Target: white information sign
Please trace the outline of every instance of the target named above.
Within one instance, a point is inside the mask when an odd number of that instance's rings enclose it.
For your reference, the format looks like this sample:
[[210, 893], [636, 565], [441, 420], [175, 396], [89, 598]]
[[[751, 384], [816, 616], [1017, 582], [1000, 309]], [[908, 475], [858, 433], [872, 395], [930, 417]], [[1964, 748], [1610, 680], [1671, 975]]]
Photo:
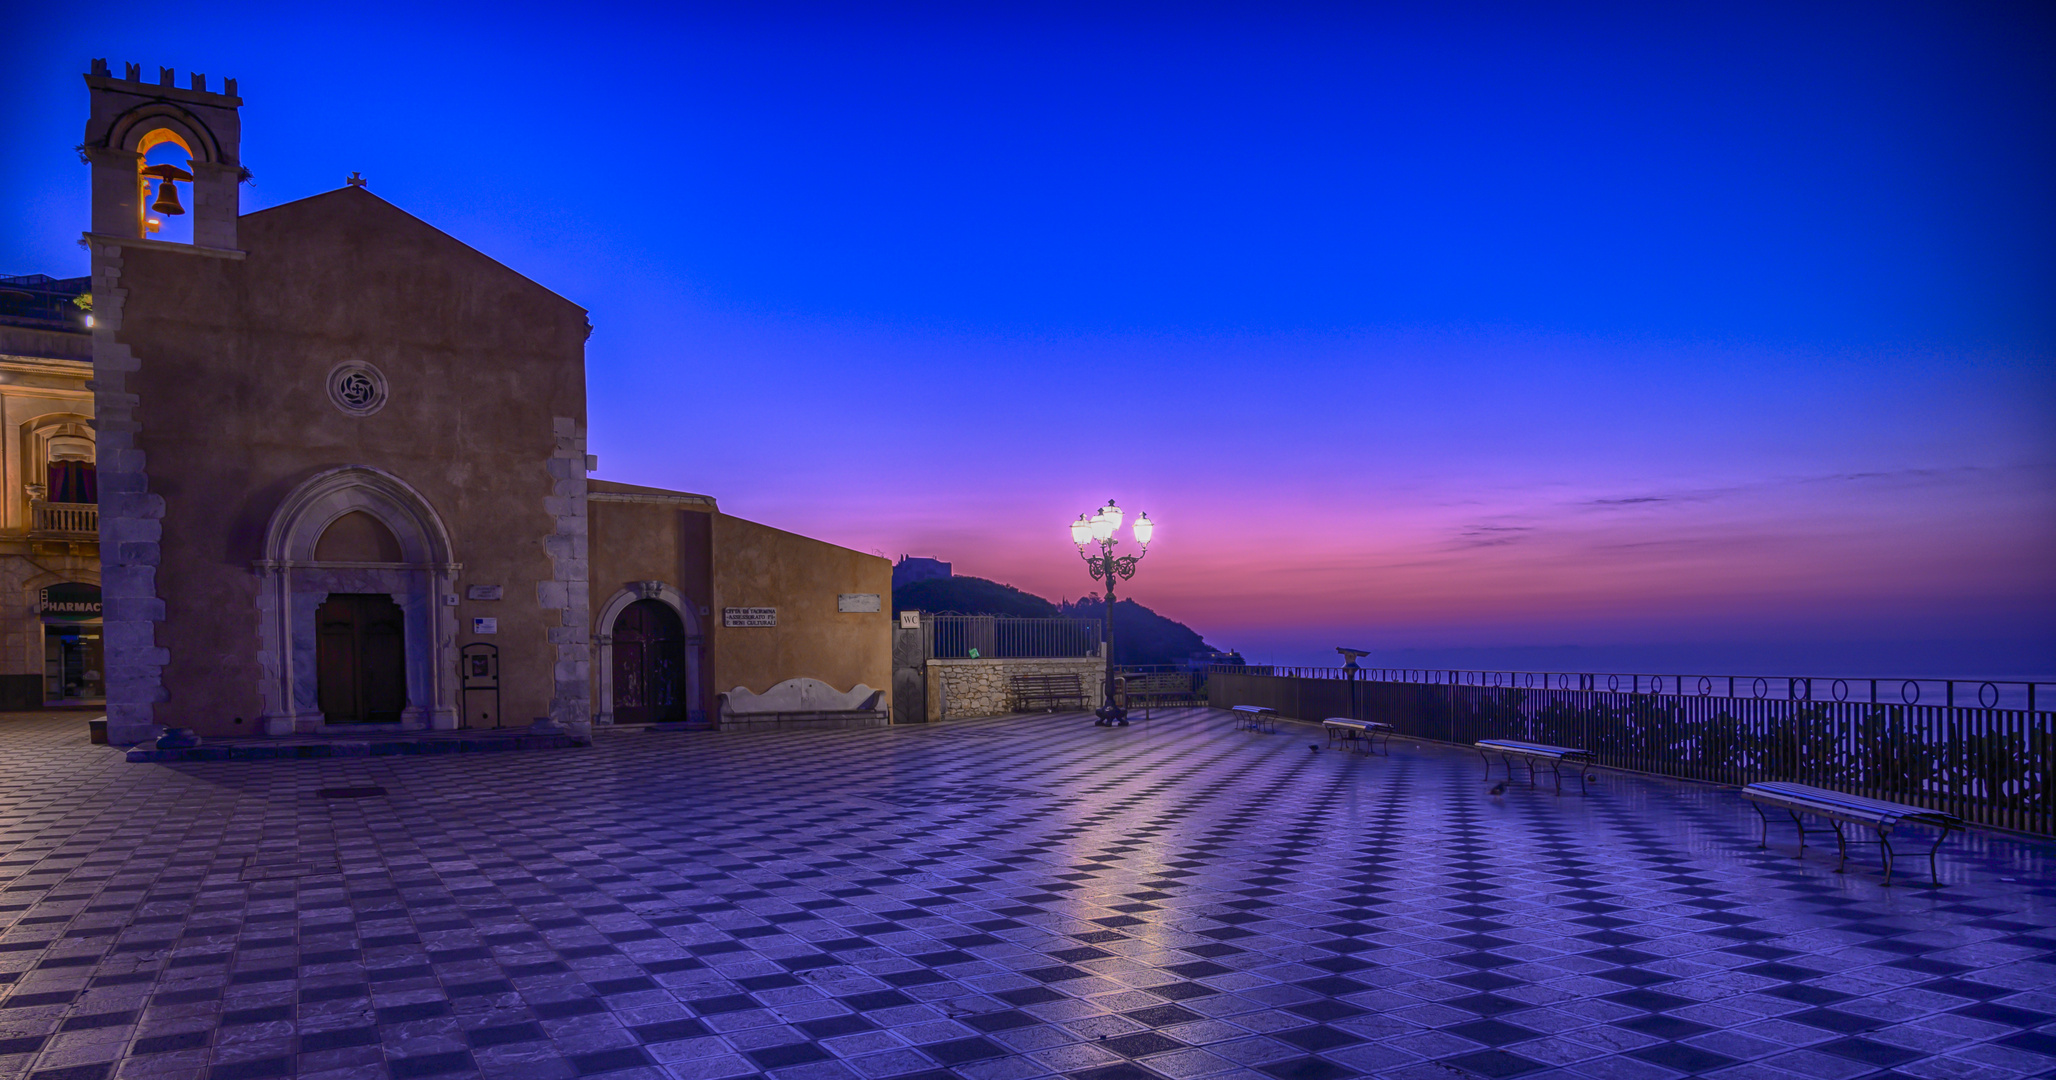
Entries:
[[921, 625], [920, 612], [915, 610], [900, 611], [899, 620], [900, 628], [911, 629], [919, 629]]
[[777, 609], [772, 607], [724, 607], [723, 612], [723, 627], [775, 627], [777, 623]]
[[838, 612], [873, 613], [881, 611], [881, 594], [838, 594]]
[[478, 617], [472, 619], [473, 629], [474, 634], [484, 635], [497, 633], [497, 617]]

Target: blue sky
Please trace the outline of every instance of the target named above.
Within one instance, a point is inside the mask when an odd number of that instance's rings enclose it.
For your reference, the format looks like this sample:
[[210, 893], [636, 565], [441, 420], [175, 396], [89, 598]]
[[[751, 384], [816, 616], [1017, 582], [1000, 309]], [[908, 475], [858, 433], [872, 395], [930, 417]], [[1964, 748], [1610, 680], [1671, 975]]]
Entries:
[[109, 5], [107, 18], [17, 9], [4, 41], [20, 118], [0, 163], [6, 272], [83, 273], [82, 71], [93, 56], [240, 79], [253, 210], [329, 189], [361, 169], [373, 191], [591, 309], [592, 440], [608, 477], [711, 492], [728, 510], [867, 550], [925, 553], [1053, 597], [1086, 590], [1062, 525], [1112, 495], [1164, 522], [1134, 596], [1247, 653], [1310, 661], [1336, 643], [1465, 654], [1576, 647], [1599, 663], [1667, 650], [1740, 663], [2049, 671], [2056, 635], [2056, 73], [2049, 11], [2030, 4], [1344, 5], [1165, 7], [471, 7], [367, 4], [343, 8], [212, 5], [165, 23], [157, 5]]

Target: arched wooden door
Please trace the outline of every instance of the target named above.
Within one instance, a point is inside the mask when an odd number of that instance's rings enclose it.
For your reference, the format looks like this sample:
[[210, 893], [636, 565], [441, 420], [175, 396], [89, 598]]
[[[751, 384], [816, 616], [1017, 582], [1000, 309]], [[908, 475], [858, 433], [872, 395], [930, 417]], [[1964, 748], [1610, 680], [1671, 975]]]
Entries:
[[613, 708], [616, 724], [682, 721], [688, 717], [685, 696], [685, 635], [680, 617], [666, 604], [653, 598], [632, 602], [617, 618], [613, 630]]
[[318, 701], [325, 723], [399, 723], [406, 704], [406, 673], [403, 611], [387, 594], [332, 593], [316, 612]]

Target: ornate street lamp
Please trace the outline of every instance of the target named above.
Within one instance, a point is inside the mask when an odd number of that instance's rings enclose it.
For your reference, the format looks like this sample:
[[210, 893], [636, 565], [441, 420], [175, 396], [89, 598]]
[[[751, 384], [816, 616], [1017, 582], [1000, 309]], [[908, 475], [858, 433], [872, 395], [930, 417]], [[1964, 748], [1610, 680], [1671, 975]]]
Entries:
[[1115, 666], [1113, 642], [1113, 614], [1115, 603], [1115, 581], [1131, 579], [1141, 558], [1145, 555], [1153, 537], [1154, 523], [1143, 513], [1138, 515], [1131, 528], [1134, 539], [1142, 549], [1137, 554], [1117, 557], [1113, 552], [1119, 541], [1115, 537], [1123, 521], [1123, 512], [1112, 499], [1090, 517], [1082, 513], [1070, 526], [1071, 535], [1094, 580], [1105, 580], [1103, 639], [1106, 663], [1104, 704], [1096, 712], [1096, 726], [1129, 726], [1125, 710], [1118, 704], [1115, 693]]

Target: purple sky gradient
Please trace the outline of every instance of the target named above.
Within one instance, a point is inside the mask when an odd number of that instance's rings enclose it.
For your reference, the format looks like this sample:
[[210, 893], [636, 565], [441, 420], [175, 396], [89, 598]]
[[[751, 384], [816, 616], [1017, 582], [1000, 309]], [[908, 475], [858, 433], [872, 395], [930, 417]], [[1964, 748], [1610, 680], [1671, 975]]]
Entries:
[[729, 511], [868, 551], [925, 554], [1056, 599], [1089, 588], [1064, 526], [1109, 496], [1160, 521], [1159, 539], [1128, 594], [1259, 661], [1327, 663], [1336, 644], [1372, 646], [1394, 662], [1755, 668], [1858, 674], [2056, 675], [2056, 31], [2038, 5], [1472, 5], [1167, 8], [599, 8], [365, 5], [316, 12], [233, 4], [190, 10], [173, 26], [139, 3], [87, 21], [50, 7], [10, 12], [0, 54], [15, 78], [15, 124], [0, 161], [4, 272], [84, 273], [85, 173], [74, 157], [91, 57], [240, 79], [253, 210], [332, 188], [361, 169], [375, 192], [589, 308], [592, 441], [606, 478], [713, 493]]

